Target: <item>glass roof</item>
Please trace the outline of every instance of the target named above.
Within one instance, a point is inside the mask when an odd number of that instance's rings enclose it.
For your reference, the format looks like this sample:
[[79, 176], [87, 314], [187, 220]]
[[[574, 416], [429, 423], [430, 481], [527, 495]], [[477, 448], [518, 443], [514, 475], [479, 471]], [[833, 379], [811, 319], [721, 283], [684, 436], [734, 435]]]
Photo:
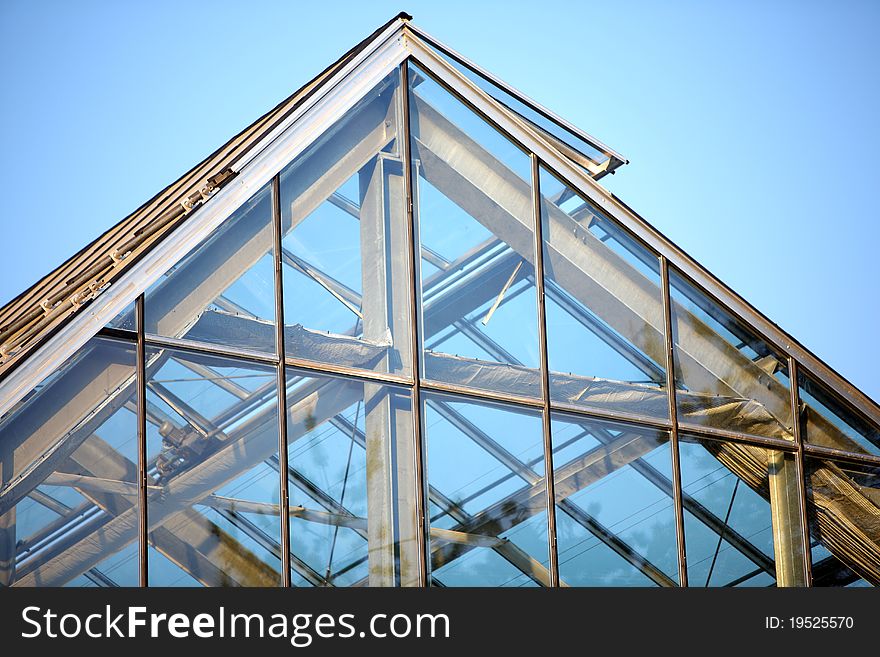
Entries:
[[[880, 584], [879, 430], [753, 328], [639, 240], [504, 129], [489, 122], [422, 66], [406, 61], [387, 76], [143, 294], [143, 304], [126, 310], [0, 419], [0, 579], [3, 585], [136, 585], [142, 574], [151, 586], [774, 586], [806, 583], [802, 557], [810, 549], [818, 583]], [[150, 524], [142, 535], [138, 520], [145, 509]]]

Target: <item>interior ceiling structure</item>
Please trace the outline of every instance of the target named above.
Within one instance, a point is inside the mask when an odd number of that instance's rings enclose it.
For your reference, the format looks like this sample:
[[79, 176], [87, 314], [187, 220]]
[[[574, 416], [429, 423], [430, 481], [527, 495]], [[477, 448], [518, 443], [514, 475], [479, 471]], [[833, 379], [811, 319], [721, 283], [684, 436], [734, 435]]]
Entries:
[[685, 255], [597, 182], [627, 160], [468, 61], [399, 15], [101, 237], [0, 310], [0, 583], [16, 585], [229, 585], [296, 586], [859, 585], [880, 583], [880, 408]]

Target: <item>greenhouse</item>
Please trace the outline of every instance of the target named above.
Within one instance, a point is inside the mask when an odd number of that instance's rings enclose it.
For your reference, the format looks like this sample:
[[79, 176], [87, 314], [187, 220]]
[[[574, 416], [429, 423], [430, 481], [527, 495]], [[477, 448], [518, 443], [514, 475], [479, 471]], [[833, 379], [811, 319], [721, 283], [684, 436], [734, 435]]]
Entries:
[[627, 160], [436, 40], [403, 14], [387, 23], [275, 108], [0, 310], [0, 584], [7, 586], [545, 586], [868, 586], [880, 583], [880, 407], [681, 251], [599, 182]]

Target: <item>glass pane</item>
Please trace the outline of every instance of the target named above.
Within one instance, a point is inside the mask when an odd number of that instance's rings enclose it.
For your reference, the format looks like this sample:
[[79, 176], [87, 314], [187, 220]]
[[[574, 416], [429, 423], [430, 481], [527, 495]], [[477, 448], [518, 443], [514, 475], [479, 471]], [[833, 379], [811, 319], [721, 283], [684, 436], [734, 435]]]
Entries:
[[145, 331], [149, 334], [204, 341], [209, 343], [275, 353], [274, 249], [270, 189], [268, 184], [223, 222], [214, 232], [151, 286], [145, 295]]
[[416, 518], [415, 446], [410, 390], [344, 378], [316, 376], [288, 368], [288, 457], [291, 515], [290, 538], [293, 574], [301, 577], [305, 586], [416, 586], [419, 582], [418, 532]]
[[57, 371], [46, 378], [0, 420], [0, 585], [35, 586], [87, 585], [110, 586], [137, 586], [138, 580], [137, 545], [137, 427], [135, 399], [135, 350], [130, 344], [94, 337]]
[[[608, 160], [608, 156], [593, 145], [549, 117], [523, 102], [476, 71], [455, 59], [440, 49], [434, 50], [448, 63], [473, 82], [486, 93], [537, 127], [563, 142], [578, 153], [596, 164], [603, 164]], [[573, 160], [581, 165], [580, 157]]]
[[668, 417], [668, 403], [665, 390], [665, 330], [658, 259], [614, 222], [550, 173], [542, 169], [540, 175], [544, 260], [548, 356], [551, 375], [551, 399], [561, 403], [661, 418]]
[[679, 443], [688, 573], [688, 586], [693, 587], [740, 586], [775, 586], [777, 577], [775, 560], [771, 506], [771, 479], [768, 473], [768, 463], [780, 452], [747, 445], [682, 436]]
[[430, 549], [433, 583], [447, 586], [547, 586], [549, 582], [546, 495], [541, 417], [533, 411], [505, 405], [472, 401], [440, 394], [425, 394], [424, 418], [430, 509]]
[[64, 587], [75, 587], [90, 588], [119, 586], [124, 587], [139, 587], [138, 540], [133, 540], [123, 548], [99, 562], [95, 567], [90, 569], [79, 576], [67, 582]]
[[786, 358], [763, 340], [752, 330], [687, 280], [670, 265], [677, 406], [679, 422], [747, 434], [792, 440], [790, 385]]
[[558, 557], [561, 583], [571, 586], [678, 586], [678, 573], [674, 507], [672, 498], [671, 457], [667, 433], [646, 428], [554, 413], [552, 426]]
[[407, 247], [407, 220], [402, 167], [399, 73], [396, 69], [281, 172], [282, 249], [286, 356], [386, 373], [411, 375], [409, 254]]
[[880, 455], [880, 429], [849, 408], [843, 401], [826, 386], [799, 368], [798, 386], [802, 411], [801, 420], [805, 440], [814, 444], [860, 454]]
[[813, 586], [844, 587], [877, 586], [880, 582], [880, 466], [854, 465], [822, 459], [807, 458], [805, 463], [807, 478], [807, 506], [811, 543]]
[[124, 310], [117, 314], [111, 321], [107, 323], [107, 327], [133, 331], [137, 331], [135, 311], [135, 302], [133, 301], [127, 305]]
[[525, 153], [415, 66], [410, 65], [410, 97], [414, 193], [421, 258], [420, 279], [424, 376], [429, 379], [522, 396], [540, 396], [539, 358], [537, 334], [538, 321], [534, 277], [534, 224], [530, 180], [530, 159]]
[[276, 467], [278, 450], [277, 379], [275, 369], [229, 359], [169, 349], [147, 349], [147, 449], [148, 453], [149, 581], [150, 586], [276, 586], [281, 583], [279, 477]]

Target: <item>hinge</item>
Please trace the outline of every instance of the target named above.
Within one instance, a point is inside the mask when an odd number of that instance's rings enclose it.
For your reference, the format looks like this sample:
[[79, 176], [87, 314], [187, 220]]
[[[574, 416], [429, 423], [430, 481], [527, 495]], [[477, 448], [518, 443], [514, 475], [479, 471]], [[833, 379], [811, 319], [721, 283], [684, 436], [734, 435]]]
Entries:
[[184, 214], [188, 214], [199, 205], [208, 199], [229, 180], [238, 173], [229, 168], [227, 168], [207, 179], [202, 187], [180, 201]]

